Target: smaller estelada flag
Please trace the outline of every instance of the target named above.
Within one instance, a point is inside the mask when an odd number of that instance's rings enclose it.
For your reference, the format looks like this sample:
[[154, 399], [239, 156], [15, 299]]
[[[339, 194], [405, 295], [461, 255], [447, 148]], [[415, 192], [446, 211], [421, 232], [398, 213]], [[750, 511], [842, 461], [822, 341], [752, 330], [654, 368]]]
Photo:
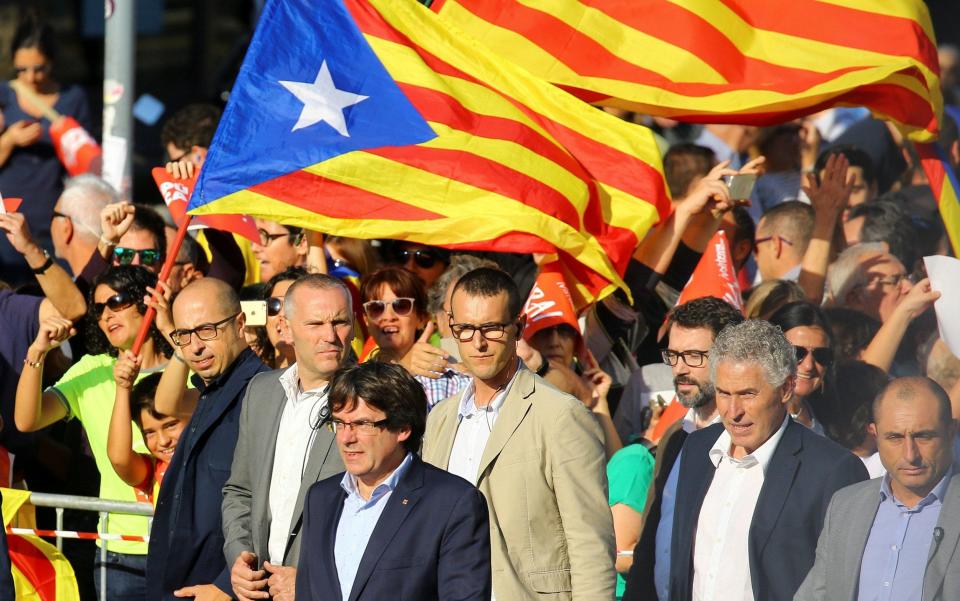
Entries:
[[[157, 167], [152, 170], [152, 174], [165, 203], [178, 227], [186, 217], [186, 209], [196, 183], [196, 177], [188, 179], [176, 179], [162, 167]], [[242, 236], [254, 242], [259, 242], [259, 236], [253, 219], [246, 215], [237, 215], [224, 214], [194, 217], [190, 229], [202, 229], [208, 227], [237, 234]]]
[[677, 303], [678, 306], [695, 299], [707, 297], [718, 297], [743, 312], [744, 305], [736, 272], [733, 264], [729, 245], [723, 231], [718, 231], [711, 239], [706, 248], [691, 277], [681, 293]]

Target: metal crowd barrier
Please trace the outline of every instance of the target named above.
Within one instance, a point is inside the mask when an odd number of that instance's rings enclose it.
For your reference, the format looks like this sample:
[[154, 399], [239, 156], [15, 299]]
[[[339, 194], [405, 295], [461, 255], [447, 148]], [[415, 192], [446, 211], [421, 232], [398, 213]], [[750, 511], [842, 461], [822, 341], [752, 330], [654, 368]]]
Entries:
[[[90, 497], [31, 492], [29, 502], [36, 507], [51, 507], [55, 509], [56, 519], [56, 531], [49, 531], [14, 528], [10, 529], [13, 533], [34, 534], [46, 537], [56, 537], [56, 548], [62, 552], [62, 538], [88, 539], [105, 541], [100, 548], [100, 601], [106, 601], [106, 578], [107, 540], [134, 540], [147, 542], [149, 537], [118, 535], [111, 535], [106, 532], [110, 513], [116, 513], [153, 517], [153, 505], [143, 503], [116, 501]], [[91, 511], [98, 512], [100, 519], [97, 533], [83, 533], [63, 530], [63, 515], [64, 509]]]

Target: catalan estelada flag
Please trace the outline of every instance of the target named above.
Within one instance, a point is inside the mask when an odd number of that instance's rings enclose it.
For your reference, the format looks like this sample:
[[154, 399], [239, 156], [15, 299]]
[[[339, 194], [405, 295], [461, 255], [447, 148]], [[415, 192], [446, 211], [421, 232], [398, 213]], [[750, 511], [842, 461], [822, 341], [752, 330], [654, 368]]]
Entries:
[[960, 252], [960, 197], [958, 193], [960, 189], [954, 169], [940, 147], [932, 143], [918, 143], [916, 147], [921, 160], [921, 164], [927, 176], [929, 183], [937, 202], [940, 214], [953, 249], [955, 254]]
[[588, 101], [686, 121], [711, 123], [774, 124], [836, 105], [866, 106], [879, 118], [893, 121], [916, 142], [933, 140], [942, 103], [936, 45], [929, 14], [922, 0], [434, 0], [430, 5], [446, 21], [482, 40], [492, 49], [539, 76], [575, 92]]
[[652, 132], [603, 113], [494, 54], [412, 0], [271, 1], [263, 13], [190, 202], [191, 214], [248, 214], [338, 235], [362, 238], [394, 238], [453, 248], [531, 253], [557, 253], [577, 299], [585, 303], [623, 286], [620, 274], [646, 230], [669, 211], [669, 200]]

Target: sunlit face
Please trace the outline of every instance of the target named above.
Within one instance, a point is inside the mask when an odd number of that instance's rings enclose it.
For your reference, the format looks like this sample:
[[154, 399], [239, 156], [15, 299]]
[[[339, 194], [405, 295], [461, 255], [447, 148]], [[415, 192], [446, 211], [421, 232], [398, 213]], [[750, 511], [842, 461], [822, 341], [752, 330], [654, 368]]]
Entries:
[[547, 358], [558, 362], [562, 365], [572, 366], [577, 342], [580, 335], [579, 331], [566, 324], [544, 328], [536, 332], [530, 339], [530, 345]]
[[789, 329], [785, 334], [786, 340], [796, 347], [802, 347], [808, 351], [803, 360], [798, 362], [798, 367], [795, 393], [799, 398], [804, 398], [822, 386], [824, 374], [827, 366], [818, 363], [814, 356], [813, 349], [830, 347], [827, 335], [821, 328], [813, 326], [800, 326]]
[[[267, 315], [266, 320], [266, 329], [268, 338], [275, 349], [281, 352], [284, 348], [290, 346], [290, 338], [286, 320], [282, 309], [277, 315]], [[287, 292], [295, 280], [283, 280], [277, 283], [270, 293], [270, 297], [284, 299]]]
[[305, 260], [307, 249], [306, 240], [300, 240], [296, 245], [291, 238], [290, 230], [285, 226], [273, 221], [260, 219], [255, 219], [257, 228], [264, 231], [268, 237], [260, 243], [254, 242], [251, 247], [253, 252], [260, 264], [260, 274], [263, 281], [268, 280], [276, 274], [292, 267], [302, 265]]
[[20, 48], [13, 54], [13, 65], [16, 76], [16, 80], [35, 92], [41, 92], [50, 79], [50, 72], [52, 65], [47, 56], [35, 48]]
[[786, 416], [786, 404], [791, 397], [795, 383], [793, 378], [789, 378], [782, 386], [774, 387], [768, 381], [761, 365], [753, 361], [737, 362], [726, 360], [717, 364], [715, 385], [717, 408], [725, 429], [730, 434], [732, 445], [731, 454], [738, 458], [754, 452], [778, 430]]
[[141, 428], [145, 444], [153, 456], [159, 460], [169, 463], [172, 459], [175, 450], [181, 433], [187, 423], [177, 417], [167, 416], [160, 419], [155, 418], [148, 410], [142, 409], [140, 417]]
[[381, 351], [388, 353], [396, 357], [402, 357], [413, 347], [417, 339], [417, 331], [426, 326], [427, 318], [419, 313], [423, 308], [415, 306], [411, 312], [405, 315], [398, 315], [394, 310], [391, 302], [398, 297], [389, 285], [384, 284], [380, 289], [377, 294], [367, 300], [382, 300], [386, 305], [385, 310], [377, 319], [367, 319], [370, 332]]
[[[131, 349], [142, 324], [142, 316], [137, 309], [136, 299], [131, 298], [129, 305], [112, 309], [106, 305], [98, 320], [98, 325], [112, 347], [123, 350]], [[94, 303], [105, 303], [117, 294], [116, 290], [105, 284], [100, 284], [94, 294]]]
[[[145, 229], [131, 228], [122, 236], [118, 242], [118, 247], [136, 250], [141, 250], [160, 249], [160, 243], [151, 231]], [[154, 273], [158, 273], [162, 267], [162, 263], [159, 261], [153, 264], [149, 265], [142, 263], [140, 254], [135, 254], [130, 264], [135, 265], [139, 265]], [[119, 265], [120, 261], [114, 256], [113, 261], [114, 265]]]
[[[245, 318], [242, 312], [235, 317], [218, 326], [216, 337], [210, 340], [201, 340], [197, 333], [192, 333], [186, 346], [180, 347], [185, 360], [192, 370], [208, 383], [224, 373], [246, 346], [243, 333]], [[191, 286], [184, 289], [173, 303], [173, 318], [177, 329], [191, 330], [201, 325], [216, 323], [231, 316], [216, 300], [208, 297], [206, 288], [198, 289]]]
[[895, 495], [902, 502], [912, 504], [926, 496], [943, 476], [953, 461], [953, 449], [954, 427], [953, 422], [944, 423], [940, 418], [936, 397], [928, 390], [920, 390], [910, 398], [902, 399], [895, 393], [886, 393], [875, 416], [876, 422], [871, 427], [876, 436], [881, 461], [891, 478], [891, 486]]
[[293, 303], [285, 306], [286, 318], [302, 380], [308, 372], [312, 379], [329, 380], [345, 359], [353, 336], [353, 321], [349, 302], [344, 291], [338, 287], [323, 289], [300, 287], [294, 291]]
[[864, 179], [863, 167], [851, 166], [848, 169], [848, 181], [852, 182], [852, 190], [847, 205], [848, 209], [869, 201], [876, 197], [876, 184], [870, 184]]
[[480, 331], [476, 331], [469, 341], [458, 341], [461, 358], [469, 373], [482, 381], [495, 381], [497, 377], [517, 361], [517, 340], [522, 329], [516, 316], [510, 316], [508, 296], [506, 291], [502, 291], [495, 296], [489, 297], [469, 294], [460, 288], [452, 297], [453, 323], [470, 325], [478, 327], [485, 325], [496, 324], [505, 326], [503, 335], [500, 339], [489, 340], [482, 335]]
[[[715, 390], [710, 378], [709, 358], [705, 356], [702, 365], [695, 367], [691, 367], [681, 358], [677, 358], [677, 365], [671, 366], [677, 398], [683, 405], [689, 408], [698, 408], [714, 402]], [[668, 349], [678, 353], [690, 351], [708, 352], [714, 341], [713, 330], [704, 327], [696, 328], [685, 328], [674, 324], [670, 329], [668, 340]], [[696, 363], [691, 358], [689, 362]]]
[[855, 288], [848, 296], [848, 306], [860, 310], [884, 322], [890, 317], [895, 309], [912, 287], [911, 282], [906, 278], [907, 272], [901, 262], [892, 255], [886, 253], [866, 256], [861, 264], [861, 268], [866, 270], [866, 285]]
[[[336, 441], [343, 460], [346, 471], [369, 486], [375, 486], [386, 479], [390, 474], [402, 461], [406, 453], [402, 443], [409, 438], [411, 431], [409, 427], [393, 431], [383, 427], [377, 428], [375, 433], [369, 434], [357, 431], [355, 428], [345, 427], [337, 430]], [[359, 397], [353, 410], [336, 412], [331, 416], [344, 422], [376, 422], [386, 419], [386, 413], [369, 405]]]

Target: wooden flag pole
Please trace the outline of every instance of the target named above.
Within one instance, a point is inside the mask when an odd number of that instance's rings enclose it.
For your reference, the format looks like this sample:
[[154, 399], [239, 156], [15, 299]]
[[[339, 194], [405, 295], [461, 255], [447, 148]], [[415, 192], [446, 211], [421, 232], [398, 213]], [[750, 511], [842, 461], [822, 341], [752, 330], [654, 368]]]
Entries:
[[[191, 215], [186, 215], [178, 228], [175, 240], [166, 258], [166, 260], [161, 270], [158, 280], [166, 283], [180, 249], [187, 234], [191, 219]], [[143, 319], [142, 324], [132, 348], [132, 352], [136, 355], [139, 355], [142, 347], [148, 337], [150, 328], [156, 316], [156, 310], [152, 307], [148, 307]], [[157, 299], [156, 293], [153, 299]]]

